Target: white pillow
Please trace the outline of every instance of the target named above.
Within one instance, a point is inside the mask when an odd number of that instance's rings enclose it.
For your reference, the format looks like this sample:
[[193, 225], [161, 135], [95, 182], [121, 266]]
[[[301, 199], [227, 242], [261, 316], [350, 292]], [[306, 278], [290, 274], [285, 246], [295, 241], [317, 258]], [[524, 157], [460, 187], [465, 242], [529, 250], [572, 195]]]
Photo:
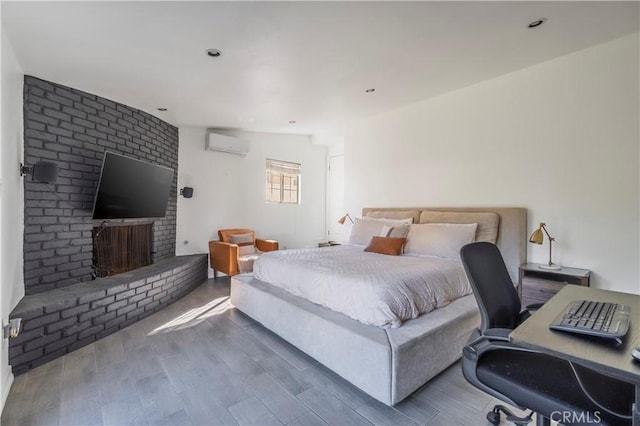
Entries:
[[[399, 224], [393, 223], [393, 220], [385, 220], [365, 218], [361, 219], [356, 217], [350, 234], [349, 243], [354, 244], [365, 245], [365, 246], [369, 244], [373, 236], [385, 236], [387, 235], [382, 235], [385, 229], [385, 226], [389, 227], [393, 227]], [[389, 229], [385, 232], [389, 233]]]
[[464, 245], [474, 241], [478, 223], [466, 224], [432, 223], [425, 224], [417, 224], [410, 227], [405, 248], [405, 253], [428, 255], [459, 260], [459, 249]]
[[381, 231], [380, 232], [377, 236], [384, 237], [388, 237], [389, 233], [393, 230], [393, 226], [388, 225], [384, 225]]
[[413, 218], [395, 219], [390, 219], [378, 217], [372, 217], [366, 216], [361, 220], [376, 221], [385, 222], [386, 224], [394, 226], [409, 225], [413, 224]]
[[385, 225], [378, 236], [382, 237], [401, 238], [406, 238], [410, 227], [411, 226], [407, 225], [395, 226]]
[[404, 225], [400, 226], [396, 226], [391, 229], [387, 236], [393, 238], [406, 238], [410, 228], [410, 225]]

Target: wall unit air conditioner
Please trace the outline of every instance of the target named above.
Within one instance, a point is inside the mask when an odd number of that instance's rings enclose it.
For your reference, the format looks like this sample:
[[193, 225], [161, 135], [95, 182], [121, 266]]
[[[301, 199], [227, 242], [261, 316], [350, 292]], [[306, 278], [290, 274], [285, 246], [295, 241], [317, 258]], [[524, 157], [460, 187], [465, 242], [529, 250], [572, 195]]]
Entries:
[[218, 133], [209, 130], [206, 135], [206, 142], [205, 146], [207, 151], [216, 151], [229, 153], [239, 155], [247, 155], [249, 151], [249, 142], [242, 139]]

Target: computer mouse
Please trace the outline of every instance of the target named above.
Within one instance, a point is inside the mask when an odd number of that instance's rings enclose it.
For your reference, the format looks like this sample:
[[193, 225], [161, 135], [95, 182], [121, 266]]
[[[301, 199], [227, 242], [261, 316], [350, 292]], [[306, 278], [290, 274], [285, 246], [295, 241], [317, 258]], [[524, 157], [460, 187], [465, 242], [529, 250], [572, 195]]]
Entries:
[[640, 346], [639, 346], [637, 347], [636, 347], [632, 350], [631, 355], [636, 361], [640, 361]]

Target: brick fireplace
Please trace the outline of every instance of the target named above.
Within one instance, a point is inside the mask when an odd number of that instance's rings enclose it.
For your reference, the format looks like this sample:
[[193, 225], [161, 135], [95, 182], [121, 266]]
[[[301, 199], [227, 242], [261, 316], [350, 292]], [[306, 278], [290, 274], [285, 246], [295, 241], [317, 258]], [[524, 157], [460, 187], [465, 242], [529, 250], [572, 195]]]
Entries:
[[181, 297], [206, 280], [208, 263], [206, 254], [175, 257], [177, 177], [175, 172], [166, 214], [163, 219], [93, 221], [92, 215], [93, 202], [105, 150], [178, 170], [178, 129], [148, 113], [78, 90], [29, 76], [24, 77], [24, 162], [29, 167], [41, 160], [57, 163], [59, 171], [56, 184], [48, 185], [25, 178], [24, 257], [25, 296], [11, 313], [10, 318], [23, 318], [23, 326], [19, 336], [9, 340], [9, 361], [14, 374], [19, 374], [106, 336], [160, 310]]
[[[24, 77], [24, 114], [25, 164], [31, 166], [41, 159], [55, 163], [59, 166], [58, 181], [53, 185], [47, 185], [25, 178], [25, 210], [24, 257], [25, 291], [28, 295], [89, 281], [94, 278], [93, 228], [101, 226], [101, 222], [91, 220], [93, 202], [105, 150], [178, 170], [178, 129], [154, 116], [134, 108], [85, 92], [29, 76]], [[153, 220], [152, 263], [175, 255], [177, 176], [175, 172], [166, 217]], [[122, 223], [113, 219], [109, 225]]]

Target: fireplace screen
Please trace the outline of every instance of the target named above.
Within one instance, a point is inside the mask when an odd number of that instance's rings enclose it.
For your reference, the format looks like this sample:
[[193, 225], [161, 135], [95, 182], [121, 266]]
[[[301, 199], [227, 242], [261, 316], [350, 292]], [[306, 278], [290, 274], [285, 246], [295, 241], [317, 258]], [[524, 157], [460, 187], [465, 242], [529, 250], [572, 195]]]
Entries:
[[152, 223], [139, 224], [93, 227], [93, 251], [94, 277], [101, 278], [139, 268], [152, 263]]

